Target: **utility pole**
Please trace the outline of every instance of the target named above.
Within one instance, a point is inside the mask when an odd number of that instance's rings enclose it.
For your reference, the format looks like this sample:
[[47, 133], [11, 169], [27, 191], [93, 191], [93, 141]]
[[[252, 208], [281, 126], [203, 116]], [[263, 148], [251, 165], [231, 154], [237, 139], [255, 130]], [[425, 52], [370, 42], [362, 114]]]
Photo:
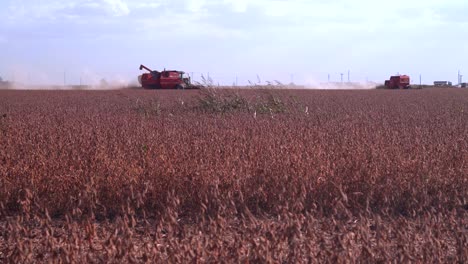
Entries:
[[328, 82], [330, 82], [330, 74], [328, 74]]
[[458, 85], [461, 85], [463, 81], [463, 78], [462, 80], [463, 76], [460, 72], [460, 69], [458, 72]]
[[422, 88], [422, 76], [420, 73], [419, 77], [420, 81], [420, 88]]
[[348, 83], [350, 83], [350, 70], [348, 70]]
[[340, 76], [341, 74], [341, 83], [343, 83], [343, 75], [345, 74], [341, 73]]

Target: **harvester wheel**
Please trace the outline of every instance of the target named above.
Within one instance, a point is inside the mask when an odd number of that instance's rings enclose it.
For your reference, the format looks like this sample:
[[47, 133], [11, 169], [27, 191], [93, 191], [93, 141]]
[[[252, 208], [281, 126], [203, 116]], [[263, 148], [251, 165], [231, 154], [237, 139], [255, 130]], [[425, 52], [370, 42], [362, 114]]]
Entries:
[[184, 86], [180, 85], [179, 83], [178, 86], [177, 84], [175, 88], [179, 90], [185, 89], [184, 88]]

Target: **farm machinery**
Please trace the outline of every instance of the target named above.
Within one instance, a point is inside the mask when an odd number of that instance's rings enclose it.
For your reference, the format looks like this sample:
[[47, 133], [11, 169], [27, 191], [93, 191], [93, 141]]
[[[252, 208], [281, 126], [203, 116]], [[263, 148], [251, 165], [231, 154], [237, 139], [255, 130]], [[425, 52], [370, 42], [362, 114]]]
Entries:
[[410, 87], [410, 77], [406, 75], [398, 75], [394, 76], [391, 76], [390, 79], [385, 81], [385, 87], [388, 89], [409, 89]]
[[144, 69], [148, 71], [148, 73], [143, 73], [142, 75], [138, 76], [138, 80], [142, 87], [146, 89], [197, 89], [198, 87], [191, 84], [191, 79], [186, 73], [182, 71], [170, 70], [164, 70], [160, 72], [158, 71], [154, 71], [143, 65], [140, 65], [139, 69], [142, 70]]

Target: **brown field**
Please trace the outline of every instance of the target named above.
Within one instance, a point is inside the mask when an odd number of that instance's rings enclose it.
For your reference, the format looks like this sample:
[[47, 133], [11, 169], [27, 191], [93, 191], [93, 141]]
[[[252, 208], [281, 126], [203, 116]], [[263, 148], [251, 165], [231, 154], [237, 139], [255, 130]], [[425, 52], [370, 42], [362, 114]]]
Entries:
[[129, 90], [101, 91], [0, 91], [0, 262], [22, 263], [41, 262], [115, 263], [128, 262], [292, 263], [311, 262], [374, 262], [467, 263], [468, 256], [468, 91], [452, 89], [390, 91], [250, 90], [151, 91]]

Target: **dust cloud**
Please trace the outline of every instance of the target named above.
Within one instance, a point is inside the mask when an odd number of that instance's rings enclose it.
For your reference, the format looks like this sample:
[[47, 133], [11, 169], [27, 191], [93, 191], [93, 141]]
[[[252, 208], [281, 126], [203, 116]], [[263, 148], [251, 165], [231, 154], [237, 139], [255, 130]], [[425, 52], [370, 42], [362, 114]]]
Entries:
[[377, 89], [375, 88], [379, 85], [378, 83], [368, 82], [351, 82], [337, 83], [332, 82], [328, 83], [311, 84], [304, 86], [308, 89], [312, 89], [333, 90], [364, 90]]

